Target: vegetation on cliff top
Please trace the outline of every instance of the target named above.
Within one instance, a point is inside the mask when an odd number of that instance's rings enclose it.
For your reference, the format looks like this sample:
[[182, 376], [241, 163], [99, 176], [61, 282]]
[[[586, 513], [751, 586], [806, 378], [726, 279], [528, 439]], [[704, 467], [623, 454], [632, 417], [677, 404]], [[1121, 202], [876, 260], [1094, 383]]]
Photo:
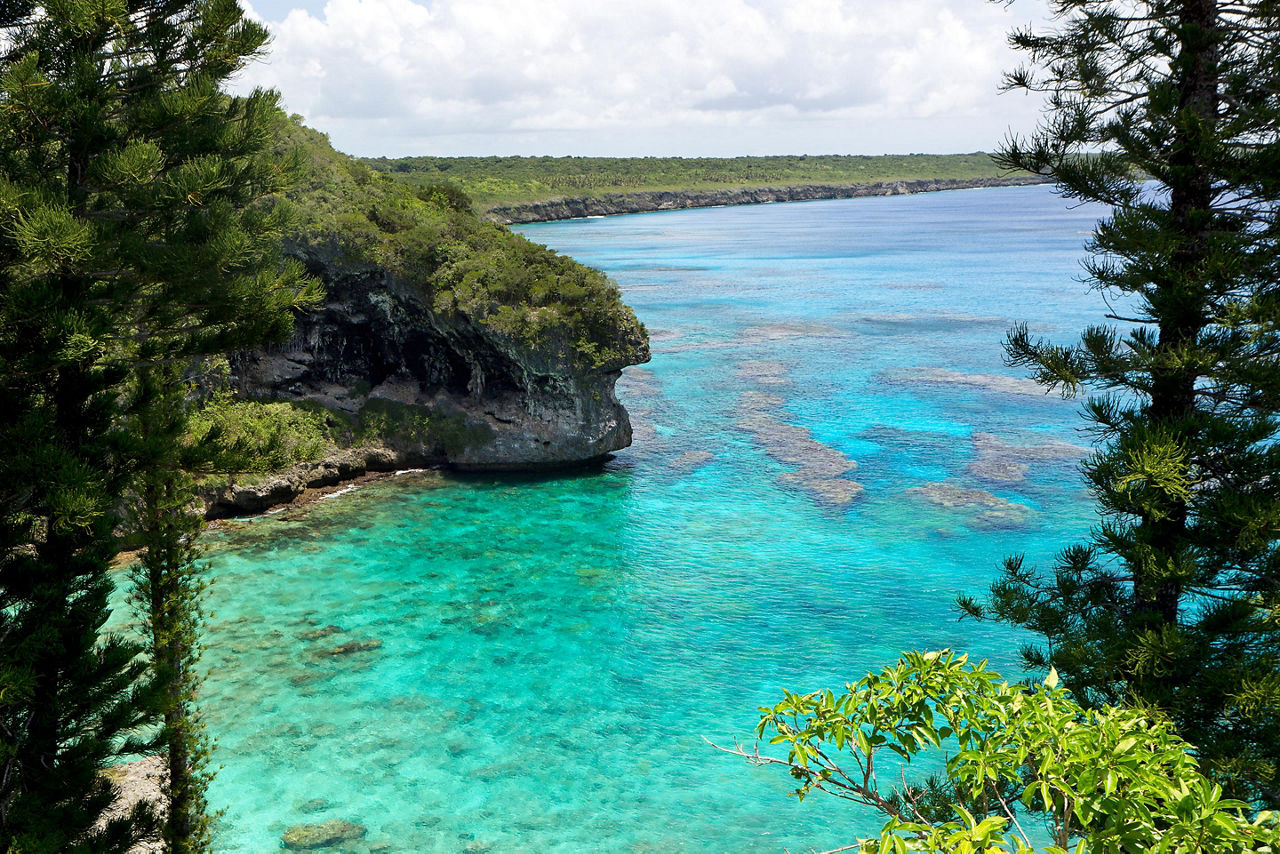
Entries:
[[332, 149], [325, 135], [280, 117], [279, 153], [300, 158], [302, 176], [289, 198], [299, 207], [301, 226], [296, 242], [305, 254], [342, 265], [381, 265], [397, 276], [422, 288], [442, 315], [462, 314], [515, 342], [537, 349], [568, 350], [591, 368], [620, 368], [630, 363], [644, 340], [644, 329], [621, 299], [617, 286], [601, 273], [476, 216], [466, 195], [447, 185], [422, 185], [414, 189]]
[[755, 187], [830, 184], [842, 185], [915, 180], [996, 178], [1008, 174], [985, 153], [938, 155], [919, 154], [868, 156], [812, 155], [718, 158], [647, 157], [639, 158], [591, 157], [445, 157], [365, 158], [362, 162], [378, 172], [388, 174], [413, 187], [444, 185], [460, 188], [484, 210], [506, 205], [542, 201], [560, 197], [583, 197], [614, 193], [731, 189]]
[[264, 473], [282, 470], [298, 463], [316, 461], [340, 446], [342, 438], [334, 428], [335, 420], [317, 407], [290, 402], [272, 402], [236, 399], [225, 394], [219, 394], [206, 401], [191, 418], [186, 439], [189, 456], [198, 457], [196, 467], [200, 473]]

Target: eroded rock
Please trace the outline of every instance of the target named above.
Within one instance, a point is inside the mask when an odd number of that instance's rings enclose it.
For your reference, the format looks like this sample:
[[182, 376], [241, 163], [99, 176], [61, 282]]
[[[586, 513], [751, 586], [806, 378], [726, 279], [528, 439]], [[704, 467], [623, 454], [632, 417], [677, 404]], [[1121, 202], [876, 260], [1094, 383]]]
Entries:
[[493, 220], [507, 224], [526, 223], [618, 214], [717, 206], [894, 195], [985, 187], [1009, 186], [1042, 183], [1046, 180], [1033, 176], [1011, 176], [998, 178], [954, 179], [931, 179], [838, 185], [811, 185], [678, 191], [649, 191], [607, 194], [593, 197], [565, 198], [491, 208], [487, 214]]
[[[155, 755], [112, 767], [103, 772], [116, 788], [117, 799], [103, 816], [103, 821], [127, 816], [132, 808], [140, 802], [148, 802], [155, 808], [163, 812], [165, 803], [163, 792], [167, 777], [167, 769], [164, 756]], [[164, 850], [163, 842], [157, 839], [136, 845], [129, 854], [158, 854]]]
[[[296, 246], [292, 250], [325, 285], [328, 297], [323, 308], [296, 319], [293, 339], [283, 346], [238, 354], [231, 360], [242, 395], [266, 399], [315, 402], [333, 411], [357, 417], [370, 412], [391, 424], [384, 441], [399, 465], [446, 465], [469, 469], [523, 469], [570, 465], [598, 459], [632, 442], [628, 414], [616, 397], [615, 384], [624, 367], [649, 360], [648, 338], [630, 313], [622, 310], [608, 331], [608, 352], [583, 350], [568, 320], [536, 335], [511, 334], [458, 308], [440, 309], [425, 286], [405, 280], [377, 264], [353, 261], [326, 247]], [[279, 491], [300, 490], [296, 483], [273, 486]], [[342, 475], [319, 472], [311, 480]]]
[[198, 496], [204, 505], [206, 519], [219, 519], [231, 516], [256, 514], [298, 500], [308, 489], [320, 489], [363, 476], [371, 472], [388, 472], [424, 463], [424, 458], [412, 449], [396, 450], [381, 445], [337, 450], [323, 460], [295, 465], [285, 470], [214, 488], [198, 488]]

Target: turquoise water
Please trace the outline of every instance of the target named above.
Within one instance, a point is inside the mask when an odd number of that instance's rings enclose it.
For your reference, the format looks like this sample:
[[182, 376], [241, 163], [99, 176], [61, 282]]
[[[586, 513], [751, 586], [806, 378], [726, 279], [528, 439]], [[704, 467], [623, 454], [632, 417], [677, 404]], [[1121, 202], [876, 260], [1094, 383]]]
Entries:
[[[774, 852], [831, 848], [878, 829], [879, 819], [818, 796], [796, 803], [785, 775], [718, 753], [703, 741], [750, 740], [757, 706], [776, 701], [780, 690], [837, 687], [913, 648], [956, 646], [1015, 671], [1017, 637], [1007, 630], [955, 620], [955, 594], [982, 591], [1004, 555], [1021, 550], [1040, 565], [1089, 527], [1092, 512], [1074, 469], [1084, 443], [1076, 404], [1027, 390], [1001, 362], [999, 344], [1011, 322], [1034, 318], [1034, 331], [1064, 339], [1101, 316], [1101, 301], [1077, 281], [1082, 241], [1100, 212], [1068, 206], [1043, 186], [930, 195], [689, 211], [527, 226], [522, 233], [611, 273], [653, 335], [653, 363], [627, 372], [618, 388], [636, 423], [636, 444], [598, 472], [549, 477], [407, 475], [322, 502], [304, 514], [268, 516], [217, 536], [204, 703], [222, 767], [210, 799], [226, 809], [217, 837], [219, 851], [272, 852], [287, 826], [338, 817], [368, 827], [366, 838], [342, 850], [424, 852]], [[324, 651], [364, 641], [369, 648], [334, 656]]]

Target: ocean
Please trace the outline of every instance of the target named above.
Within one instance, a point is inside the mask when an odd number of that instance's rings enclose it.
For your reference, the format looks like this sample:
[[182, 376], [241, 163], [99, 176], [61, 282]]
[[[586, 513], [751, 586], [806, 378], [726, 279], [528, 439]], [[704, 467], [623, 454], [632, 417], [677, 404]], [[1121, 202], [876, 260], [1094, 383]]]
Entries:
[[1030, 640], [1008, 628], [957, 620], [956, 595], [983, 592], [1008, 554], [1044, 568], [1058, 550], [1085, 537], [1095, 517], [1076, 467], [1090, 445], [1076, 402], [1045, 392], [1002, 363], [1001, 341], [1014, 322], [1064, 343], [1103, 316], [1106, 306], [1081, 280], [1082, 246], [1102, 209], [1069, 205], [1044, 186], [683, 211], [523, 226], [520, 233], [611, 274], [652, 335], [653, 362], [626, 371], [618, 388], [635, 424], [635, 443], [598, 470], [533, 476], [407, 474], [326, 500], [302, 512], [268, 515], [214, 535], [203, 707], [217, 745], [210, 801], [218, 808], [217, 851], [277, 851], [288, 827], [337, 819], [363, 826], [364, 836], [333, 849], [357, 852], [776, 852], [831, 848], [877, 832], [882, 818], [820, 793], [798, 803], [787, 774], [718, 751], [711, 745], [753, 747], [758, 708], [779, 701], [782, 690], [836, 689], [912, 649], [958, 648], [1014, 678], [1021, 675], [1017, 647]]

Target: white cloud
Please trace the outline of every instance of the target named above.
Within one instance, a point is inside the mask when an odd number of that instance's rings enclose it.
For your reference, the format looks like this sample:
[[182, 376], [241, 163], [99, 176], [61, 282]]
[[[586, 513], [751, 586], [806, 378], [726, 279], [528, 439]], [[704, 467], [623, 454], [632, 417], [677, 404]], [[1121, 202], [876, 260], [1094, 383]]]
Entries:
[[248, 68], [239, 84], [277, 87], [288, 108], [329, 133], [339, 147], [357, 154], [567, 153], [584, 154], [724, 154], [974, 150], [993, 147], [1011, 122], [1029, 130], [1036, 106], [1029, 99], [995, 94], [1001, 71], [1017, 62], [1004, 46], [1005, 31], [1026, 19], [1026, 11], [974, 0], [419, 0], [329, 0], [318, 14], [298, 8], [269, 25], [274, 35], [270, 57]]

